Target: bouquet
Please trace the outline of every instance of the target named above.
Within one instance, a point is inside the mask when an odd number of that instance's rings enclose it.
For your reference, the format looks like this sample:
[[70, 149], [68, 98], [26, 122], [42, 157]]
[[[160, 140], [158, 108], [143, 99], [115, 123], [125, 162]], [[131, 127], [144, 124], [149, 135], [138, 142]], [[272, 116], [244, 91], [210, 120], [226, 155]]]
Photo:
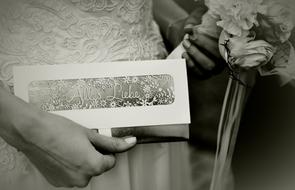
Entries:
[[294, 25], [293, 20], [293, 16], [287, 5], [291, 5], [293, 1], [287, 0], [280, 1], [270, 0], [205, 0], [205, 4], [209, 9], [203, 16], [201, 24], [194, 27], [193, 35], [197, 35], [201, 33], [208, 35], [219, 40], [219, 49], [228, 66], [229, 74], [229, 80], [224, 100], [219, 124], [217, 148], [215, 164], [211, 186], [211, 190], [222, 189], [225, 184], [225, 177], [228, 173], [239, 127], [243, 109], [252, 86], [255, 84], [255, 80], [257, 73], [261, 76], [277, 75], [282, 86], [295, 80], [295, 54], [293, 46], [289, 41]]

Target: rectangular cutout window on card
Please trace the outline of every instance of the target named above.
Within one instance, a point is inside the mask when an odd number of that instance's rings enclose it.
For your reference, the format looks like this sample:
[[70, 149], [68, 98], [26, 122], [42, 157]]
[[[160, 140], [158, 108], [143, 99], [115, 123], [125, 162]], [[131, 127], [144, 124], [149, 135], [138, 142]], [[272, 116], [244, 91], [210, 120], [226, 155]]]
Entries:
[[173, 76], [166, 74], [159, 75], [128, 76], [118, 77], [90, 78], [74, 79], [52, 80], [41, 80], [33, 81], [29, 84], [28, 89], [29, 102], [41, 109], [45, 111], [83, 110], [91, 109], [110, 108], [135, 107], [144, 106], [151, 106], [168, 105], [173, 104], [175, 97]]

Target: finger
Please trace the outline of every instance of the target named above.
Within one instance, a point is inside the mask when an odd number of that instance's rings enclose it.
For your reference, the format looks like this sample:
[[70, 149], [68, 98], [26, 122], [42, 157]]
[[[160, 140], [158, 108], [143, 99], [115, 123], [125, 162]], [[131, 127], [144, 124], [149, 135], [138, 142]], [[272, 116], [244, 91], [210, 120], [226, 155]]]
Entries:
[[186, 53], [183, 53], [182, 57], [186, 59], [186, 62], [189, 69], [189, 71], [193, 72], [193, 75], [200, 79], [205, 79], [209, 77], [210, 76], [206, 76], [206, 74], [199, 69], [194, 63], [193, 59], [185, 52]]
[[118, 153], [126, 151], [130, 149], [135, 146], [136, 142], [136, 137], [132, 137], [118, 138], [104, 136], [89, 130], [90, 141], [92, 142], [96, 149], [102, 152], [109, 153]]
[[115, 166], [116, 162], [116, 159], [114, 155], [103, 155], [103, 160], [102, 164], [103, 162], [101, 169], [101, 171], [105, 172], [111, 169]]
[[92, 157], [92, 163], [90, 164], [91, 170], [89, 170], [93, 172], [91, 172], [91, 176], [96, 176], [100, 175], [105, 172], [111, 169], [115, 166], [116, 162], [116, 159], [114, 155], [110, 154], [106, 155], [99, 154], [97, 151], [94, 157]]
[[185, 40], [189, 40], [190, 36], [189, 34], [185, 34], [183, 39]]
[[184, 52], [182, 55], [182, 59], [183, 57], [186, 61], [188, 68], [192, 68], [195, 67], [193, 60], [191, 59], [187, 53], [188, 52]]
[[201, 48], [206, 51], [206, 53], [213, 56], [218, 59], [222, 57], [221, 56], [220, 54], [217, 40], [203, 34], [195, 34], [190, 36], [190, 40], [191, 42], [199, 47], [203, 47]]
[[214, 69], [215, 65], [214, 61], [213, 61], [200, 51], [196, 46], [192, 45], [190, 41], [188, 40], [184, 40], [183, 43], [183, 45], [190, 57], [191, 56], [195, 62], [196, 63], [203, 69], [210, 72], [211, 71]]

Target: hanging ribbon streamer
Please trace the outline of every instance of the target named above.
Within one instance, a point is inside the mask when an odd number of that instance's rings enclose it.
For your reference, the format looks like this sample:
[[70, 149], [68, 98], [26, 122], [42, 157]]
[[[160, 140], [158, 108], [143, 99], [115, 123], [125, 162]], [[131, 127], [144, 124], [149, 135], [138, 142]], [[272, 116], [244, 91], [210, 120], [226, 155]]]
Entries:
[[229, 53], [225, 52], [225, 57], [228, 67], [230, 71], [230, 75], [225, 95], [220, 118], [218, 129], [217, 146], [214, 167], [213, 175], [211, 183], [210, 190], [219, 190], [226, 189], [226, 183], [230, 172], [231, 164], [232, 159], [235, 147], [237, 137], [239, 129], [243, 109], [247, 99], [247, 95], [250, 91], [250, 87], [254, 82], [254, 77], [251, 72], [239, 71], [234, 71], [231, 66], [228, 60], [228, 54]]

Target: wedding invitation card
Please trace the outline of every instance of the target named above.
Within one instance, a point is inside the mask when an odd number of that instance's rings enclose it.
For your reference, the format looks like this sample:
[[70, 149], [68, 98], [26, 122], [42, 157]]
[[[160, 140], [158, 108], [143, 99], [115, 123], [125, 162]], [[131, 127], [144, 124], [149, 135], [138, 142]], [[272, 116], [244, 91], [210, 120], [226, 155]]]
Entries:
[[112, 136], [119, 136], [134, 135], [140, 137], [146, 141], [155, 141], [184, 139], [188, 139], [188, 125], [190, 121], [187, 78], [185, 60], [179, 59], [173, 60], [130, 61], [103, 63], [51, 65], [25, 66], [18, 66], [14, 67], [14, 88], [15, 95], [39, 108], [39, 109], [63, 116], [91, 129], [98, 129], [101, 134]]

